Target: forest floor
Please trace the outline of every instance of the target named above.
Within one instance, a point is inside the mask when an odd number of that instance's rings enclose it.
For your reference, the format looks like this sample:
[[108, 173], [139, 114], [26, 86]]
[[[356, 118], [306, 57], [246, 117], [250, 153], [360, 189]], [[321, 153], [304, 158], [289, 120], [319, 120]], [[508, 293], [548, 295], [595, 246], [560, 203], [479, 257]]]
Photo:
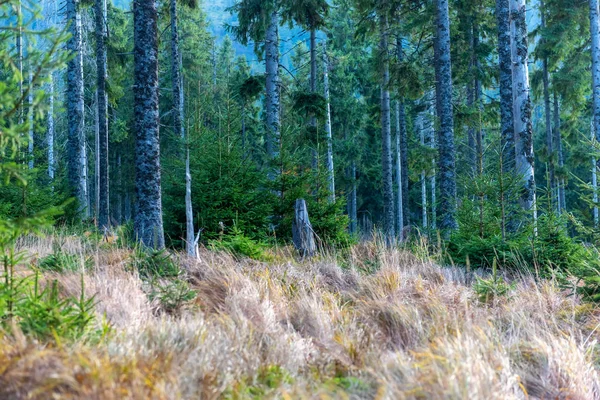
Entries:
[[[167, 280], [146, 280], [131, 268], [132, 251], [115, 245], [91, 244], [84, 237], [52, 237], [23, 239], [19, 245], [33, 257], [33, 263], [55, 251], [59, 239], [61, 251], [94, 260], [83, 275], [86, 295], [95, 295], [96, 324], [110, 324], [111, 331], [94, 340], [40, 342], [22, 334], [16, 326], [11, 334], [0, 334], [0, 399], [84, 398], [89, 399], [244, 399], [249, 398], [394, 399], [600, 399], [600, 309], [565, 293], [552, 281], [519, 276], [507, 294], [482, 303], [474, 289], [475, 279], [460, 268], [446, 268], [407, 252], [383, 249], [372, 242], [352, 247], [344, 257], [328, 255], [303, 262], [281, 254], [268, 264], [203, 249], [198, 260], [177, 255], [184, 274], [177, 279], [192, 291], [178, 298]], [[80, 296], [82, 276], [79, 272], [43, 273], [43, 282], [57, 280], [61, 295]]]

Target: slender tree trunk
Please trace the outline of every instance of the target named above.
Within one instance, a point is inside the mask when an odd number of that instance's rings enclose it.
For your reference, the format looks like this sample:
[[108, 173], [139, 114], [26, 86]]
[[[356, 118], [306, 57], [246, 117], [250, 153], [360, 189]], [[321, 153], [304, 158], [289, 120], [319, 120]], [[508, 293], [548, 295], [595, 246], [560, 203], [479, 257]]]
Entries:
[[[560, 212], [560, 201], [556, 194], [556, 186], [554, 160], [555, 150], [553, 140], [552, 117], [549, 83], [548, 58], [545, 55], [542, 60], [542, 76], [543, 86], [544, 108], [545, 117], [546, 149], [548, 159], [547, 163], [548, 175], [548, 189], [551, 194], [552, 207]], [[541, 17], [541, 27], [546, 28], [546, 19], [545, 10], [543, 10], [543, 0], [541, 3], [542, 8]], [[542, 45], [546, 42], [542, 37]]]
[[456, 215], [456, 190], [455, 151], [453, 127], [454, 123], [452, 105], [452, 80], [450, 46], [450, 26], [448, 0], [436, 0], [436, 13], [437, 29], [435, 37], [436, 44], [434, 47], [437, 53], [436, 62], [436, 93], [438, 116], [440, 123], [438, 138], [440, 186], [440, 200], [439, 204], [440, 218], [440, 229], [447, 233], [457, 228]]
[[54, 74], [50, 72], [49, 77], [48, 89], [49, 97], [49, 105], [47, 117], [47, 146], [48, 168], [48, 175], [51, 181], [53, 181], [55, 176], [54, 146], [55, 127], [54, 120]]
[[520, 200], [522, 208], [533, 213], [534, 229], [537, 217], [534, 170], [534, 157], [531, 115], [532, 109], [531, 104], [529, 82], [527, 32], [525, 0], [511, 0], [511, 34], [513, 39], [512, 44], [513, 74], [513, 109], [515, 138], [516, 168], [517, 174], [522, 180], [521, 198]]
[[[558, 166], [562, 175], [564, 166], [564, 157], [560, 126], [560, 112], [558, 96], [555, 90], [553, 94], [554, 106], [554, 139], [557, 155]], [[565, 179], [561, 176], [557, 181], [558, 193], [559, 213], [566, 211]]]
[[280, 107], [279, 84], [279, 37], [278, 33], [279, 21], [278, 13], [275, 9], [271, 14], [266, 34], [265, 47], [266, 57], [265, 61], [266, 65], [266, 117], [267, 123], [268, 147], [267, 152], [271, 159], [275, 159], [279, 156], [280, 136]]
[[[431, 201], [431, 219], [430, 224], [433, 231], [437, 230], [437, 209], [436, 176], [435, 170], [436, 168], [436, 161], [434, 158], [432, 161], [432, 173], [430, 177]], [[429, 135], [429, 144], [430, 148], [434, 149], [436, 148], [435, 131], [433, 124], [431, 124], [428, 130]]]
[[145, 246], [157, 249], [165, 248], [162, 213], [159, 130], [158, 73], [158, 48], [157, 25], [158, 14], [156, 2], [144, 0], [134, 0], [133, 6], [134, 20], [134, 127], [136, 138], [135, 157], [136, 175], [135, 179], [136, 195], [134, 226], [137, 237]]
[[71, 36], [67, 43], [67, 49], [73, 56], [67, 66], [67, 104], [68, 126], [68, 154], [67, 158], [68, 168], [68, 180], [74, 195], [79, 203], [81, 216], [85, 218], [89, 215], [88, 202], [87, 171], [87, 161], [84, 130], [84, 101], [83, 68], [81, 17], [79, 8], [80, 4], [78, 0], [66, 0], [66, 12], [67, 22]]
[[598, 0], [589, 0], [590, 18], [591, 46], [592, 68], [592, 81], [593, 104], [592, 108], [593, 112], [593, 118], [594, 130], [596, 137], [596, 142], [600, 141], [600, 16]]
[[117, 150], [117, 174], [116, 195], [116, 205], [115, 210], [113, 213], [117, 224], [120, 225], [123, 223], [123, 177], [122, 158], [121, 151]]
[[[408, 157], [408, 137], [406, 115], [404, 100], [399, 93], [399, 128], [400, 152], [399, 156], [401, 161], [402, 211], [403, 227], [409, 225], [409, 199], [408, 195], [409, 191], [409, 180]], [[396, 43], [397, 51], [397, 60], [402, 63], [403, 57], [402, 37], [398, 34]]]
[[386, 239], [389, 245], [395, 239], [395, 231], [394, 227], [395, 223], [394, 213], [393, 182], [391, 144], [390, 98], [389, 85], [390, 77], [389, 66], [388, 43], [388, 25], [387, 16], [381, 14], [380, 19], [380, 54], [382, 58], [381, 73], [381, 114], [382, 136], [382, 168], [384, 203], [384, 230]]
[[[22, 99], [24, 94], [23, 79], [23, 45], [22, 8], [22, 1], [18, 0], [17, 7], [17, 23], [16, 42], [17, 62], [17, 66], [19, 73], [19, 98]], [[19, 124], [22, 125], [24, 121], [24, 115], [22, 107], [19, 107]]]
[[185, 138], [184, 117], [184, 105], [183, 101], [184, 97], [181, 73], [182, 67], [179, 46], [178, 15], [177, 17], [177, 0], [170, 0], [171, 43], [171, 68], [172, 78], [173, 100], [173, 117], [175, 133], [180, 136], [181, 140]]
[[511, 173], [516, 170], [515, 159], [515, 144], [513, 116], [513, 86], [512, 67], [511, 48], [510, 25], [510, 0], [496, 0], [496, 12], [498, 28], [499, 81], [500, 85], [500, 102], [501, 134], [502, 154], [503, 160], [502, 165], [504, 173]]
[[28, 104], [29, 108], [28, 113], [29, 133], [28, 144], [28, 167], [31, 171], [34, 167], [34, 118], [33, 107], [34, 99], [33, 86], [33, 76], [32, 67], [33, 66], [29, 65], [29, 83]]
[[349, 230], [352, 235], [358, 233], [357, 204], [357, 176], [356, 165], [353, 160], [350, 167], [351, 183], [351, 189], [349, 195], [349, 215], [350, 223]]
[[329, 62], [326, 50], [326, 46], [324, 44], [323, 49], [324, 86], [324, 93], [326, 101], [326, 106], [327, 108], [326, 112], [325, 129], [327, 141], [327, 165], [329, 189], [329, 199], [330, 203], [334, 203], [336, 198], [335, 189], [335, 175], [334, 171], [333, 148], [332, 126], [331, 121], [330, 91], [329, 80]]
[[[598, 200], [598, 188], [597, 173], [598, 169], [596, 157], [592, 155], [592, 178], [593, 200], [594, 205], [593, 210], [594, 227], [597, 228], [599, 223]], [[596, 144], [596, 136], [594, 130], [594, 123], [592, 119], [591, 126], [591, 140], [594, 145]]]
[[[311, 28], [310, 33], [310, 89], [312, 94], [316, 93], [317, 89], [317, 54], [316, 30], [313, 28]], [[312, 158], [312, 165], [313, 171], [317, 171], [318, 165], [318, 152], [316, 148], [311, 148]], [[317, 129], [317, 124], [316, 117], [312, 116], [310, 120], [310, 125], [313, 129]]]
[[185, 198], [186, 208], [186, 247], [188, 256], [196, 257], [196, 247], [194, 231], [194, 220], [193, 216], [192, 195], [192, 180], [190, 166], [190, 156], [189, 143], [186, 149], [186, 194]]
[[99, 168], [97, 171], [99, 178], [97, 181], [99, 186], [98, 207], [98, 227], [102, 230], [107, 230], [110, 225], [110, 215], [109, 176], [109, 142], [108, 101], [108, 97], [106, 89], [106, 84], [108, 76], [106, 43], [107, 37], [107, 13], [106, 0], [96, 0], [95, 6], [96, 28], [97, 85], [97, 103], [99, 154], [98, 152]]
[[[100, 186], [101, 184], [100, 167], [100, 117], [98, 111], [99, 108], [98, 103], [99, 100], [98, 95], [98, 90], [96, 90], [95, 95], [95, 124], [95, 171], [94, 169], [95, 175], [95, 217], [99, 220], [100, 208], [100, 203], [101, 191]], [[102, 226], [103, 229], [106, 225]], [[100, 225], [98, 222], [98, 228]]]
[[399, 242], [404, 240], [404, 216], [403, 212], [404, 210], [403, 203], [402, 170], [401, 147], [401, 109], [400, 100], [395, 101], [396, 115], [396, 173], [397, 195], [396, 199], [397, 203], [396, 213], [397, 212], [397, 234]]
[[[427, 192], [426, 171], [423, 169], [420, 176], [421, 190], [421, 196], [422, 218], [422, 227], [425, 231], [428, 227], [427, 198]], [[418, 130], [421, 147], [425, 147], [425, 130], [423, 118], [423, 113], [419, 113], [417, 117], [416, 124], [416, 129]]]

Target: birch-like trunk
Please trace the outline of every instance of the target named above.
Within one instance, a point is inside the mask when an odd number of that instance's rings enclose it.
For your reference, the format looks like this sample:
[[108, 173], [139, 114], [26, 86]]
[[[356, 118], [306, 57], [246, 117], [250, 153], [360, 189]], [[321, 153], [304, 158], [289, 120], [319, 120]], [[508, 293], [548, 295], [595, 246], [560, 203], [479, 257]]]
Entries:
[[439, 159], [438, 163], [440, 180], [440, 194], [439, 209], [440, 215], [439, 222], [440, 228], [447, 233], [457, 228], [456, 215], [456, 190], [455, 151], [453, 127], [454, 123], [452, 105], [452, 80], [450, 46], [450, 25], [448, 0], [436, 0], [436, 22], [437, 26], [435, 38], [436, 43], [434, 47], [435, 51], [436, 81], [436, 94], [439, 125], [438, 141]]
[[[431, 218], [430, 225], [433, 232], [437, 229], [437, 209], [436, 176], [436, 161], [434, 158], [432, 161], [432, 173], [430, 177], [431, 201]], [[428, 129], [429, 145], [431, 149], [435, 149], [436, 147], [435, 131], [434, 127], [433, 122], [429, 125]], [[434, 108], [432, 105], [431, 110], [431, 114], [433, 115]], [[432, 122], [434, 119], [432, 117]]]
[[179, 34], [178, 27], [177, 4], [177, 0], [170, 0], [171, 43], [171, 70], [172, 78], [173, 100], [173, 117], [174, 131], [182, 140], [185, 138], [184, 117], [184, 94], [182, 84], [182, 72], [181, 57], [179, 47]]
[[[317, 54], [316, 30], [313, 28], [311, 28], [310, 33], [310, 89], [313, 94], [317, 92]], [[311, 150], [312, 163], [312, 167], [313, 171], [317, 171], [318, 167], [318, 149], [313, 147]], [[310, 126], [316, 130], [317, 126], [317, 121], [315, 116], [312, 116], [310, 120]]]
[[136, 174], [135, 179], [136, 197], [134, 221], [134, 228], [138, 240], [148, 247], [156, 249], [165, 248], [162, 213], [159, 130], [158, 65], [158, 46], [157, 25], [158, 15], [156, 2], [144, 0], [133, 0], [134, 26], [134, 130], [136, 138], [135, 160]]
[[522, 182], [520, 203], [523, 209], [532, 212], [535, 225], [537, 217], [534, 169], [534, 158], [531, 114], [532, 110], [530, 94], [528, 63], [528, 47], [525, 0], [511, 0], [511, 23], [513, 74], [513, 109], [515, 140], [516, 171]]
[[349, 213], [348, 211], [350, 221], [349, 226], [349, 231], [352, 235], [358, 233], [357, 205], [357, 177], [356, 164], [353, 160], [350, 167], [351, 189], [349, 195], [349, 207]]
[[55, 176], [54, 144], [55, 129], [54, 116], [54, 74], [50, 72], [49, 77], [48, 87], [49, 99], [49, 106], [47, 114], [47, 147], [48, 169], [48, 175], [51, 181], [53, 181]]
[[396, 115], [396, 176], [397, 196], [396, 200], [397, 204], [396, 212], [397, 211], [397, 231], [398, 241], [404, 241], [404, 226], [403, 203], [402, 171], [401, 146], [401, 119], [400, 115], [401, 111], [400, 100], [395, 101]]
[[96, 33], [96, 55], [97, 77], [97, 107], [98, 129], [98, 143], [99, 143], [97, 156], [99, 169], [97, 170], [98, 176], [97, 182], [98, 186], [98, 227], [102, 230], [107, 230], [110, 225], [110, 207], [109, 184], [109, 132], [108, 109], [108, 95], [106, 89], [108, 75], [106, 42], [107, 38], [107, 9], [106, 0], [96, 0], [95, 5]]
[[[427, 197], [427, 191], [426, 172], [423, 168], [420, 175], [421, 193], [422, 223], [422, 227], [425, 231], [428, 227]], [[424, 147], [425, 143], [425, 128], [423, 118], [423, 113], [419, 113], [417, 116], [415, 125], [418, 132], [421, 146]]]
[[393, 185], [393, 175], [391, 147], [391, 125], [389, 84], [390, 80], [388, 46], [388, 21], [386, 15], [380, 15], [379, 19], [380, 39], [379, 49], [382, 60], [381, 65], [380, 91], [381, 91], [381, 111], [382, 168], [384, 207], [383, 213], [384, 227], [384, 233], [388, 244], [391, 244], [395, 237], [395, 229]]
[[[592, 179], [593, 199], [594, 207], [593, 209], [594, 227], [598, 229], [599, 220], [598, 197], [598, 188], [597, 173], [598, 169], [596, 157], [594, 155], [592, 158]], [[594, 122], [592, 118], [591, 125], [591, 140], [595, 148], [596, 142], [596, 136], [594, 128]]]
[[[99, 217], [100, 209], [100, 196], [101, 198], [100, 189], [100, 131], [100, 125], [98, 109], [99, 109], [98, 102], [98, 90], [96, 90], [95, 95], [95, 104], [94, 123], [95, 131], [94, 129], [95, 137], [95, 167], [94, 171], [95, 173], [94, 177], [95, 187], [95, 215], [97, 219]], [[97, 225], [100, 227], [100, 224]]]
[[600, 141], [600, 23], [599, 0], [589, 0], [590, 20], [591, 44], [592, 68], [592, 83], [593, 103], [592, 107], [594, 130], [596, 137], [596, 142]]
[[271, 14], [266, 33], [265, 45], [266, 83], [266, 99], [267, 141], [267, 152], [271, 159], [275, 159], [279, 156], [280, 138], [280, 106], [279, 83], [279, 37], [278, 33], [279, 23], [279, 18], [277, 10], [273, 10]]
[[[551, 200], [553, 208], [560, 212], [560, 201], [558, 196], [556, 187], [554, 157], [555, 159], [555, 149], [553, 137], [552, 120], [552, 115], [549, 84], [548, 58], [545, 55], [542, 60], [542, 79], [543, 87], [544, 109], [545, 119], [546, 149], [548, 160], [547, 159], [548, 181], [548, 189], [551, 195]], [[541, 27], [543, 30], [546, 26], [546, 14], [544, 10], [541, 13]], [[542, 44], [545, 44], [545, 39], [542, 37]], [[543, 0], [541, 6], [543, 10]]]
[[497, 44], [499, 63], [500, 105], [501, 145], [502, 143], [502, 164], [503, 172], [512, 174], [515, 170], [515, 144], [513, 116], [513, 86], [511, 48], [510, 23], [510, 0], [496, 0], [496, 13], [498, 29], [498, 46]]
[[84, 97], [83, 74], [82, 37], [81, 17], [79, 8], [80, 4], [79, 0], [66, 0], [66, 14], [68, 29], [71, 36], [67, 43], [67, 49], [73, 55], [67, 66], [67, 105], [68, 127], [68, 149], [67, 153], [68, 175], [68, 180], [74, 195], [79, 203], [81, 217], [85, 218], [89, 215], [88, 202], [87, 171], [87, 162], [84, 129]]
[[[409, 188], [408, 151], [408, 139], [406, 115], [405, 105], [404, 100], [399, 93], [399, 111], [398, 115], [399, 119], [398, 124], [399, 132], [400, 149], [399, 154], [401, 166], [401, 175], [402, 211], [403, 226], [398, 228], [404, 230], [404, 227], [409, 225], [409, 202], [408, 198]], [[396, 39], [397, 55], [398, 62], [402, 62], [403, 56], [402, 38], [399, 34]]]
[[[554, 141], [557, 154], [558, 167], [562, 172], [564, 167], [564, 157], [560, 125], [560, 112], [558, 96], [555, 90], [553, 94], [554, 106]], [[558, 207], [559, 213], [566, 211], [566, 194], [565, 192], [566, 188], [564, 176], [557, 180], [558, 202]], [[592, 128], [593, 126], [593, 119], [592, 121]]]
[[190, 156], [189, 143], [186, 149], [186, 193], [185, 197], [186, 213], [186, 249], [189, 256], [196, 257], [196, 247], [194, 231], [194, 224], [192, 200], [192, 180], [190, 168]]
[[329, 189], [329, 199], [330, 203], [334, 203], [336, 198], [335, 191], [335, 175], [334, 171], [333, 148], [332, 126], [331, 119], [330, 93], [329, 76], [329, 62], [326, 50], [326, 46], [324, 44], [323, 49], [324, 86], [324, 93], [326, 101], [326, 111], [325, 128], [327, 144], [327, 165]]
[[29, 128], [28, 137], [28, 167], [31, 171], [34, 167], [34, 114], [33, 110], [34, 96], [32, 84], [33, 84], [33, 76], [32, 67], [30, 64], [29, 69], [29, 86], [30, 86], [28, 94], [28, 130]]

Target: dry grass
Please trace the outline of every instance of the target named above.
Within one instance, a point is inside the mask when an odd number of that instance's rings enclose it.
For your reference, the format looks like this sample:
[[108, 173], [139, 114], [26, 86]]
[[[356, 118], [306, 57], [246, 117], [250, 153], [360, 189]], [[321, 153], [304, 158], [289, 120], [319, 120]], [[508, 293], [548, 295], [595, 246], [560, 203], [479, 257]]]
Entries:
[[[478, 302], [469, 277], [460, 269], [442, 268], [402, 251], [384, 251], [375, 244], [362, 244], [352, 249], [343, 270], [332, 256], [304, 262], [278, 256], [279, 262], [269, 265], [253, 261], [238, 261], [226, 254], [203, 251], [200, 260], [182, 259], [187, 281], [197, 293], [196, 300], [176, 316], [162, 312], [159, 304], [148, 299], [146, 284], [126, 268], [129, 252], [115, 248], [99, 249], [70, 238], [64, 245], [74, 253], [95, 257], [96, 268], [85, 275], [86, 292], [97, 295], [99, 317], [105, 315], [114, 327], [111, 337], [100, 343], [40, 344], [17, 334], [0, 336], [0, 398], [171, 399], [264, 398], [443, 399], [600, 399], [600, 310], [562, 292], [551, 282], [522, 277], [510, 296], [485, 305]], [[81, 278], [76, 274], [46, 276], [59, 279], [64, 294], [78, 295]], [[53, 248], [48, 239], [28, 239], [20, 244], [34, 254], [45, 255]], [[377, 266], [373, 274], [360, 272]]]

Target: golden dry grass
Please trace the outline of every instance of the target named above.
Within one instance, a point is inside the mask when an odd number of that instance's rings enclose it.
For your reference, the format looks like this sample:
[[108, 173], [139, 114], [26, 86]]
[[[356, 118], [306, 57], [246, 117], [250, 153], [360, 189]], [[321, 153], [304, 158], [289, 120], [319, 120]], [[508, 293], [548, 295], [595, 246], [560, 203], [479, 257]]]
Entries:
[[[398, 250], [385, 251], [372, 242], [353, 247], [343, 270], [332, 256], [302, 262], [281, 256], [272, 264], [236, 260], [227, 254], [202, 251], [201, 261], [181, 258], [188, 282], [197, 293], [195, 300], [181, 312], [173, 316], [161, 311], [160, 303], [148, 300], [146, 283], [126, 268], [130, 252], [116, 248], [100, 249], [69, 238], [65, 245], [74, 253], [95, 257], [95, 268], [84, 276], [87, 294], [96, 294], [99, 320], [105, 315], [113, 327], [112, 335], [99, 343], [39, 344], [17, 333], [0, 336], [0, 399], [33, 399], [60, 398], [107, 399], [330, 398], [369, 399], [600, 399], [600, 310], [562, 292], [554, 283], [521, 276], [510, 296], [485, 305], [478, 301], [470, 277], [459, 268], [443, 268]], [[81, 277], [76, 274], [46, 275], [59, 280], [64, 294], [78, 295]], [[52, 250], [51, 238], [22, 240], [21, 247], [41, 256]], [[358, 273], [367, 265], [377, 264], [379, 268], [372, 274]]]

